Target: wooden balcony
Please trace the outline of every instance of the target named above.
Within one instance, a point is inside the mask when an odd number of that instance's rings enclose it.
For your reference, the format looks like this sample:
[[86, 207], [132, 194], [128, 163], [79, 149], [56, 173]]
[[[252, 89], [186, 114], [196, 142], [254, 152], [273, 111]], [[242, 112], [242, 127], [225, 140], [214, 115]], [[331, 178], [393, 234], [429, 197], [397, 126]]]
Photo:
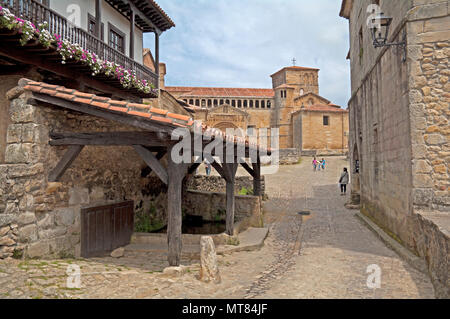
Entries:
[[[75, 27], [64, 17], [35, 0], [0, 0], [0, 6], [9, 9], [11, 13], [20, 18], [31, 22], [36, 26], [47, 21], [49, 33], [60, 35], [62, 40], [68, 40], [72, 43], [80, 45], [83, 49], [96, 54], [100, 60], [114, 62], [135, 73], [139, 80], [144, 80], [152, 84], [154, 88], [158, 88], [159, 77], [151, 70], [108, 45], [95, 36], [80, 28]], [[85, 74], [85, 84], [107, 94], [119, 90], [128, 92], [124, 97], [135, 96], [142, 98], [151, 98], [157, 96], [157, 91], [146, 93], [134, 88], [124, 88], [118, 79], [101, 74], [93, 76], [90, 67], [81, 61], [67, 61], [65, 65], [61, 65], [62, 59], [56, 47], [52, 46], [46, 48], [36, 40], [32, 40], [24, 46], [21, 46], [19, 41], [21, 36], [16, 30], [7, 30], [0, 30], [0, 54], [14, 60], [24, 63], [32, 64], [64, 77], [75, 78], [73, 72]], [[114, 87], [115, 89], [108, 89], [107, 86]], [[86, 77], [90, 77], [93, 81], [89, 81]]]

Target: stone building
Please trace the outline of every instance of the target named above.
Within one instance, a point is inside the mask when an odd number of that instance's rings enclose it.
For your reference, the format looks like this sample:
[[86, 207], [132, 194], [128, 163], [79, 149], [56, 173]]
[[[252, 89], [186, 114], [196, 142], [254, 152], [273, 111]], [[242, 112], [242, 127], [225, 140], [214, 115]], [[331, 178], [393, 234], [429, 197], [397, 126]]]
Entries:
[[[228, 128], [239, 128], [245, 131], [251, 130], [266, 129], [270, 137], [273, 128], [279, 129], [279, 145], [281, 158], [294, 154], [292, 161], [296, 162], [300, 154], [334, 155], [348, 153], [348, 111], [332, 103], [319, 95], [318, 69], [293, 66], [284, 68], [272, 75], [273, 89], [233, 88], [187, 87], [161, 86], [166, 91], [187, 104], [187, 109], [191, 111], [195, 119], [203, 121], [209, 126], [224, 130]], [[164, 64], [164, 74], [160, 74], [162, 80], [165, 75], [166, 69]]]
[[[343, 0], [340, 15], [349, 20], [352, 96], [349, 102], [350, 118], [350, 143], [352, 170], [352, 199], [360, 202], [362, 211], [407, 248], [425, 259], [438, 296], [448, 297], [450, 288], [449, 273], [450, 189], [449, 171], [450, 151], [449, 108], [450, 88], [449, 80], [450, 32], [449, 0], [407, 0], [401, 1]], [[374, 48], [371, 30], [368, 26], [368, 5], [378, 4], [385, 15], [393, 18], [387, 39], [388, 43], [404, 43], [404, 45], [387, 46]]]

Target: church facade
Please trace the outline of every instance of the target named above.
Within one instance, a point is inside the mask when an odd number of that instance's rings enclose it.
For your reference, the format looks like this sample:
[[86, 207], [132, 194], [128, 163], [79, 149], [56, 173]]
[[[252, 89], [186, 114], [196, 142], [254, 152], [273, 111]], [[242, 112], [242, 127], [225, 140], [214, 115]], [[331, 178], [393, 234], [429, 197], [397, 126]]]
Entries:
[[[250, 133], [255, 130], [266, 129], [269, 138], [278, 128], [279, 140], [279, 148], [283, 150], [297, 150], [299, 154], [322, 155], [339, 155], [348, 153], [348, 138], [349, 126], [348, 111], [319, 95], [319, 69], [295, 66], [291, 67], [286, 67], [271, 75], [273, 89], [193, 87], [184, 87], [166, 86], [164, 79], [166, 71], [166, 65], [161, 65], [160, 70], [164, 70], [161, 74], [161, 88], [172, 95], [184, 104], [195, 120], [201, 120], [207, 125], [224, 131], [228, 128], [238, 128]], [[270, 146], [270, 137], [267, 142]]]

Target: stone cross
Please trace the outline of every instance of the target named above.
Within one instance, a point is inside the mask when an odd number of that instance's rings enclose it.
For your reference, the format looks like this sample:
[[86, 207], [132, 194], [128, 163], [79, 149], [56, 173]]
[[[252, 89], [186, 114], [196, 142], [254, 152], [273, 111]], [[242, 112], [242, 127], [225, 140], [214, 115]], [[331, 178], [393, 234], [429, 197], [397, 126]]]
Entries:
[[294, 57], [292, 61], [293, 62], [293, 66], [296, 66], [296, 60]]

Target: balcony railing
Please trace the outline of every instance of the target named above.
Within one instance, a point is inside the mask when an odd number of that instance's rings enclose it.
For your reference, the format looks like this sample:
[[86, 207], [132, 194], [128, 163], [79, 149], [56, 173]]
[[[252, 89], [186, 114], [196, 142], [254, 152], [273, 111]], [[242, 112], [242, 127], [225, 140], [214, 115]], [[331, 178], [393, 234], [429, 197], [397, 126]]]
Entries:
[[82, 29], [75, 26], [64, 17], [60, 15], [46, 6], [35, 0], [0, 0], [1, 6], [9, 9], [16, 16], [29, 21], [36, 25], [44, 22], [48, 22], [48, 29], [51, 34], [57, 34], [61, 36], [62, 40], [68, 40], [72, 43], [80, 45], [84, 49], [96, 54], [101, 60], [114, 62], [132, 71], [136, 72], [136, 76], [141, 80], [146, 80], [156, 88], [158, 87], [158, 76], [147, 67], [137, 62], [103, 42], [95, 36]]

